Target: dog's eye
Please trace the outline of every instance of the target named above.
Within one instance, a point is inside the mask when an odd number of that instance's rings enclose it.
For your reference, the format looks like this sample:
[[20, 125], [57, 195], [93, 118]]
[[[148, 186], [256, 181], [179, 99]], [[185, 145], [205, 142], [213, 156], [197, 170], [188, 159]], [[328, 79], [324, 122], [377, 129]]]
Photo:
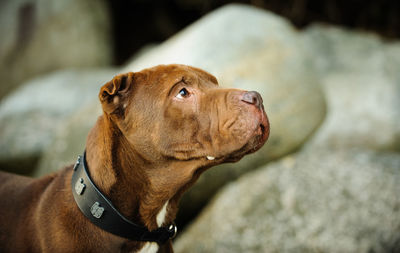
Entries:
[[177, 98], [181, 99], [185, 98], [189, 96], [189, 93], [186, 88], [182, 88], [176, 96]]

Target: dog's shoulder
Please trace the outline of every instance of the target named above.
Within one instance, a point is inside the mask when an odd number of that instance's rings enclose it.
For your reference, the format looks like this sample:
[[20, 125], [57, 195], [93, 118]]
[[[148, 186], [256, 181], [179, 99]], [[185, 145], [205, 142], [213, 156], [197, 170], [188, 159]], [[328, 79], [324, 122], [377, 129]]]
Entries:
[[22, 202], [22, 204], [27, 206], [31, 205], [38, 200], [40, 196], [51, 183], [57, 178], [62, 177], [64, 173], [63, 172], [70, 168], [65, 168], [57, 172], [47, 175], [40, 178], [33, 178], [1, 171], [0, 172], [0, 204], [9, 207], [17, 205]]

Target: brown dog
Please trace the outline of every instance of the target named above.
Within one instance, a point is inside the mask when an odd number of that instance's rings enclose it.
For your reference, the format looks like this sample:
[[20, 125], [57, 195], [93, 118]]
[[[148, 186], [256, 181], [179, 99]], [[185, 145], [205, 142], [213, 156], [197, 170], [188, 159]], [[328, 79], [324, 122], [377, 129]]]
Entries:
[[[269, 125], [259, 93], [233, 89], [225, 89], [219, 88], [215, 77], [199, 69], [181, 65], [163, 65], [137, 72], [118, 75], [101, 88], [99, 96], [104, 112], [100, 117], [87, 138], [86, 151], [86, 163], [91, 179], [97, 187], [112, 203], [121, 214], [134, 223], [150, 231], [161, 229], [172, 224], [176, 214], [179, 199], [185, 190], [192, 185], [203, 171], [212, 166], [225, 162], [237, 161], [246, 154], [256, 151], [264, 144], [269, 134]], [[122, 237], [108, 232], [93, 224], [82, 212], [74, 199], [75, 194], [83, 196], [84, 187], [83, 180], [71, 185], [71, 178], [76, 168], [69, 166], [54, 174], [37, 179], [33, 179], [0, 172], [0, 252], [173, 252], [169, 238], [166, 243], [139, 241]], [[90, 208], [92, 214], [101, 221], [103, 209], [97, 203]]]

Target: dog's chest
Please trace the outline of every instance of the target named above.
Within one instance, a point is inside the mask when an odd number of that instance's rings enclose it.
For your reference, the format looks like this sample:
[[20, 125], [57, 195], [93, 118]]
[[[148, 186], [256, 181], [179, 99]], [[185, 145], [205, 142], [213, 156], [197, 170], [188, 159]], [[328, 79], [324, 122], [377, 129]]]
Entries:
[[153, 242], [146, 242], [142, 248], [137, 252], [140, 253], [155, 253], [157, 252], [159, 247], [157, 243]]
[[[159, 247], [157, 243], [153, 242], [146, 242], [142, 248], [137, 252], [140, 253], [155, 253], [158, 251]], [[169, 201], [167, 201], [163, 206], [159, 212], [156, 217], [156, 221], [159, 228], [160, 227], [164, 224], [165, 218], [167, 214], [167, 208]]]

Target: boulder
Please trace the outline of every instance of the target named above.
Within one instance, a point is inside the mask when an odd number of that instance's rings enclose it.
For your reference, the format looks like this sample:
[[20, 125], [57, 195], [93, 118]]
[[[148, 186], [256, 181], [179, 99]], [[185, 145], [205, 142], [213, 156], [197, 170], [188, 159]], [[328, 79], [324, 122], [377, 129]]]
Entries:
[[68, 118], [64, 120], [62, 125], [59, 126], [55, 132], [51, 142], [48, 146], [39, 160], [37, 168], [33, 173], [33, 177], [39, 177], [56, 171], [75, 162], [78, 155], [82, 155], [85, 149], [85, 147], [87, 136], [90, 130], [94, 125], [97, 119], [102, 113], [100, 102], [96, 102], [89, 104], [78, 110]]
[[344, 29], [320, 25], [313, 25], [302, 33], [305, 46], [313, 57], [316, 73], [326, 95], [329, 110], [326, 119], [316, 135], [308, 144], [312, 148], [327, 146], [335, 148], [364, 147], [379, 150], [400, 150], [400, 42], [386, 42], [374, 34], [350, 31]]
[[192, 217], [199, 209], [223, 184], [256, 167], [298, 149], [310, 136], [324, 119], [325, 111], [325, 101], [318, 82], [314, 77], [313, 66], [307, 54], [302, 46], [299, 34], [286, 20], [272, 13], [245, 5], [234, 4], [225, 6], [209, 14], [185, 29], [161, 45], [152, 49], [134, 60], [126, 66], [125, 70], [133, 71], [159, 64], [178, 63], [191, 65], [205, 69], [216, 76], [222, 86], [259, 91], [263, 98], [265, 107], [271, 123], [271, 133], [270, 138], [266, 145], [255, 154], [247, 157], [237, 164], [226, 165], [219, 168], [214, 168], [204, 174], [197, 184], [183, 198], [180, 216]]
[[173, 244], [176, 252], [330, 252], [400, 252], [400, 246], [400, 169], [400, 154], [351, 149], [345, 150], [317, 149], [294, 156], [290, 156], [248, 174], [225, 187], [204, 210], [198, 218]]
[[2, 36], [0, 47], [0, 99], [28, 79], [41, 74], [63, 68], [76, 67], [88, 67], [105, 66], [111, 64], [112, 58], [112, 52], [110, 20], [106, 1], [89, 0], [85, 1], [75, 0], [7, 0], [0, 3], [0, 32]]
[[84, 107], [89, 104], [98, 102], [97, 95], [101, 86], [112, 78], [116, 71], [113, 69], [101, 69], [97, 70], [68, 70], [56, 72], [49, 75], [32, 80], [22, 86], [0, 102], [0, 134], [2, 137], [0, 140], [0, 169], [11, 171], [18, 173], [28, 173], [34, 168], [42, 152], [52, 141], [53, 135], [58, 126], [62, 125], [67, 117], [72, 114], [79, 108]]

